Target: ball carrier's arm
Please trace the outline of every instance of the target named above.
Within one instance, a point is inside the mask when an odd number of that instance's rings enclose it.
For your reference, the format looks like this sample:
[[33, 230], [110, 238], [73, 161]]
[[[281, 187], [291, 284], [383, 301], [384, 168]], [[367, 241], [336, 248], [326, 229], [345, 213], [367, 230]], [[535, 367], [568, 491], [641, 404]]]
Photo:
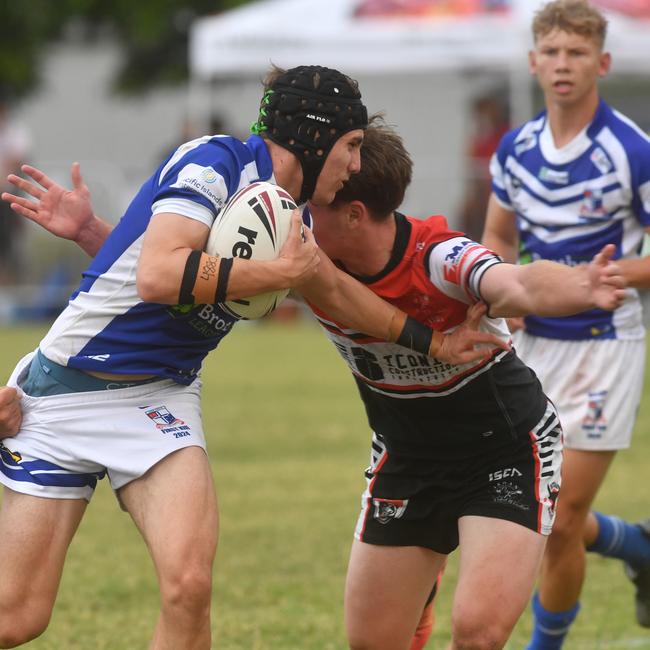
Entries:
[[[238, 286], [233, 273], [227, 274], [227, 300], [276, 288], [285, 288], [299, 284], [299, 291], [311, 302], [348, 326], [378, 338], [394, 341], [421, 352], [451, 363], [462, 363], [481, 358], [492, 352], [488, 348], [474, 349], [478, 343], [505, 347], [498, 338], [476, 331], [484, 308], [478, 305], [470, 310], [466, 323], [452, 334], [447, 336], [423, 326], [400, 310], [379, 298], [366, 287], [338, 269], [320, 250], [318, 271], [307, 283], [305, 277], [273, 287], [258, 285], [256, 290], [251, 289], [255, 267], [250, 260], [234, 260], [233, 265], [241, 266]], [[94, 214], [88, 188], [83, 181], [78, 163], [73, 163], [71, 170], [73, 190], [68, 190], [55, 182], [41, 171], [29, 165], [23, 165], [22, 170], [33, 182], [11, 174], [7, 180], [36, 200], [4, 192], [1, 198], [9, 203], [16, 213], [33, 221], [57, 236], [74, 241], [89, 255], [94, 256], [113, 228]], [[153, 285], [157, 301], [176, 304], [181, 296], [181, 286], [193, 286], [190, 290], [196, 301], [212, 302], [216, 294], [219, 275], [218, 265], [204, 253], [194, 254], [192, 265], [199, 259], [199, 269], [195, 280], [192, 268], [186, 271], [192, 251], [202, 251], [207, 235], [207, 228], [197, 222], [196, 231], [189, 239], [180, 255], [176, 255], [176, 280], [161, 290], [157, 284], [160, 277], [169, 277], [170, 256], [156, 256], [162, 270], [157, 274], [156, 265], [152, 265]], [[167, 228], [182, 226], [187, 238], [187, 220], [177, 215], [157, 215], [156, 219], [162, 228], [148, 231], [147, 237], [153, 239], [151, 249], [155, 250], [158, 236], [167, 241], [174, 240]], [[289, 237], [286, 246], [315, 246], [311, 232], [306, 229], [307, 243], [298, 237]], [[201, 262], [205, 265], [204, 280], [199, 279]], [[265, 282], [277, 282], [267, 273], [262, 275]], [[144, 285], [148, 281], [139, 278]], [[246, 278], [247, 271], [252, 278]], [[145, 285], [144, 294], [149, 291]]]

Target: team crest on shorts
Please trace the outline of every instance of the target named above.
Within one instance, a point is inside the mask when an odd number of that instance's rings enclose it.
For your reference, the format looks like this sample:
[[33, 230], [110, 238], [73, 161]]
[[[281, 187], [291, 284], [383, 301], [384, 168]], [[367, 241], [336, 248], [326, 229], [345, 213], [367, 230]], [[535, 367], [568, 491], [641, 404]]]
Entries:
[[155, 425], [158, 430], [164, 434], [172, 434], [174, 438], [183, 438], [191, 435], [190, 430], [190, 426], [186, 425], [184, 421], [177, 418], [163, 405], [155, 407], [140, 407]]
[[374, 510], [373, 516], [379, 523], [386, 524], [393, 519], [398, 519], [402, 517], [408, 505], [408, 499], [400, 500], [376, 498], [372, 499]]
[[552, 517], [553, 513], [554, 515], [557, 500], [560, 492], [560, 485], [556, 481], [552, 481], [547, 487], [547, 493], [546, 497], [543, 501]]
[[589, 438], [595, 439], [600, 438], [607, 428], [607, 422], [603, 412], [606, 398], [608, 391], [600, 391], [596, 392], [590, 392], [588, 397], [587, 412], [582, 422], [582, 428]]
[[145, 414], [153, 421], [158, 429], [166, 429], [166, 428], [184, 424], [184, 422], [172, 415], [170, 411], [164, 406], [160, 406], [146, 410], [145, 409]]
[[513, 482], [507, 481], [501, 481], [492, 485], [493, 498], [493, 502], [512, 506], [524, 511], [529, 509], [529, 507], [524, 500], [524, 493], [520, 486]]

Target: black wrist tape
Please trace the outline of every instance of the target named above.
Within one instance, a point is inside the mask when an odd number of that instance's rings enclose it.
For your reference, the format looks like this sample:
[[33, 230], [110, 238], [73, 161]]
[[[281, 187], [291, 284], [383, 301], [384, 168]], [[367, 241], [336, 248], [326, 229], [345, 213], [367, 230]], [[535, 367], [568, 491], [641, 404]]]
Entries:
[[407, 347], [415, 351], [428, 355], [433, 335], [433, 330], [408, 315], [403, 328], [396, 342], [400, 345]]
[[202, 252], [201, 250], [192, 250], [187, 259], [180, 288], [179, 301], [179, 305], [186, 305], [195, 304], [195, 300], [193, 291], [197, 276]]
[[222, 303], [226, 300], [229, 276], [233, 265], [233, 258], [220, 258], [220, 263], [218, 273], [217, 284], [214, 303]]

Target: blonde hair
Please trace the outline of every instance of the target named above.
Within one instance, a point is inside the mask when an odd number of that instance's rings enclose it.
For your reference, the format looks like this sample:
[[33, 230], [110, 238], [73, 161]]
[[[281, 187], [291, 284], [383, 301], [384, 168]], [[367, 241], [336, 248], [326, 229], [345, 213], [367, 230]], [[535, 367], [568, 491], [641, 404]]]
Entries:
[[535, 41], [556, 29], [571, 33], [575, 33], [593, 40], [602, 48], [605, 41], [607, 29], [607, 21], [601, 12], [584, 0], [553, 0], [542, 7], [535, 15], [532, 25], [533, 36]]

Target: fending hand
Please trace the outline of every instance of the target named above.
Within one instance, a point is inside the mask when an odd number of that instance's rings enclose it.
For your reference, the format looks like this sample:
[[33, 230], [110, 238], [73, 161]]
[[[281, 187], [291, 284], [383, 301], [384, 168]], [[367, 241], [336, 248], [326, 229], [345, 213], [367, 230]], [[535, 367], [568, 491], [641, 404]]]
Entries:
[[42, 171], [29, 165], [22, 165], [21, 169], [32, 181], [10, 173], [7, 178], [10, 183], [36, 200], [4, 192], [1, 196], [16, 213], [38, 224], [56, 236], [66, 239], [77, 241], [84, 230], [95, 219], [89, 190], [82, 178], [79, 163], [75, 162], [71, 167], [71, 177], [73, 189], [69, 190], [55, 182]]
[[511, 345], [494, 334], [479, 331], [481, 318], [487, 313], [487, 306], [483, 303], [477, 303], [469, 307], [465, 321], [458, 326], [452, 333], [445, 335], [439, 348], [434, 356], [439, 360], [456, 365], [477, 361], [491, 356], [496, 348], [509, 351]]

